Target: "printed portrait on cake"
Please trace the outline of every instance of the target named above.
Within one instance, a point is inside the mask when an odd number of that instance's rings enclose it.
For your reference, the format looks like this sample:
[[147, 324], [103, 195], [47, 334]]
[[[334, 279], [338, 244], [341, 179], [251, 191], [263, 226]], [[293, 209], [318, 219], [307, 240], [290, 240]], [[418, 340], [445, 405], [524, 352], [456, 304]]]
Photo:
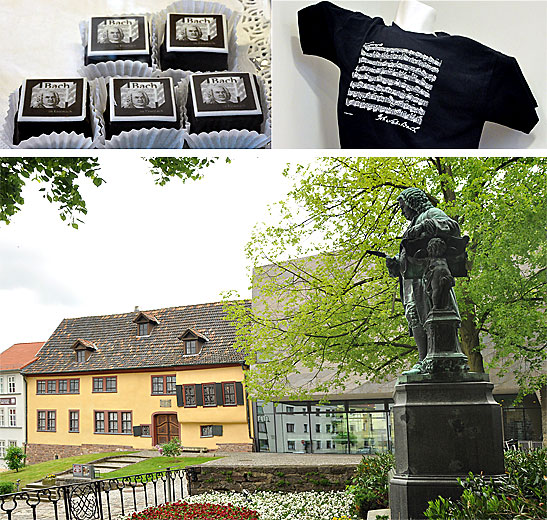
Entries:
[[110, 117], [112, 121], [149, 120], [170, 120], [177, 117], [172, 78], [111, 78], [108, 87], [109, 93]]
[[183, 51], [195, 50], [199, 51], [208, 50], [216, 52], [227, 52], [226, 27], [226, 21], [224, 15], [211, 15], [181, 14], [171, 13], [168, 18], [166, 45], [168, 51]]
[[71, 82], [40, 82], [32, 88], [30, 104], [31, 108], [38, 109], [45, 109], [66, 108], [70, 106], [75, 102], [76, 96], [76, 84]]
[[121, 87], [120, 91], [121, 99], [121, 107], [126, 108], [142, 109], [149, 108], [156, 108], [162, 105], [165, 101], [165, 94], [163, 85], [155, 83], [145, 82], [138, 82], [132, 81]]
[[104, 57], [111, 54], [116, 56], [123, 55], [146, 55], [149, 51], [148, 23], [146, 17], [135, 15], [136, 16], [114, 17], [94, 17], [90, 19], [89, 32], [89, 39], [86, 54], [89, 57]]
[[230, 77], [226, 77], [224, 78], [213, 78], [201, 84], [202, 99], [205, 104], [226, 104], [230, 103], [235, 104], [239, 103], [244, 100], [247, 96], [242, 78]]
[[137, 19], [126, 19], [122, 20], [112, 19], [106, 19], [98, 24], [97, 29], [97, 42], [100, 44], [108, 43], [115, 44], [131, 43], [138, 39], [139, 35], [139, 29]]
[[208, 17], [183, 17], [176, 22], [176, 40], [188, 42], [209, 41], [214, 39], [218, 34], [216, 18]]
[[249, 73], [231, 72], [224, 72], [220, 73], [203, 73], [191, 75], [191, 95], [195, 113], [198, 117], [202, 114], [232, 115], [253, 114], [261, 114], [257, 85]]

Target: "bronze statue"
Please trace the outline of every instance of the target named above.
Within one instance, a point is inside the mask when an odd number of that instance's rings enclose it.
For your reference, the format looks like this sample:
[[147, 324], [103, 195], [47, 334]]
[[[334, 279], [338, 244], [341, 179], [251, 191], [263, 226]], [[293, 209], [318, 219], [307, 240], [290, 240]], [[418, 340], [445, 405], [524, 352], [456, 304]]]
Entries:
[[432, 347], [432, 338], [428, 338], [428, 330], [433, 330], [431, 323], [439, 318], [441, 314], [445, 320], [449, 317], [456, 325], [453, 336], [448, 342], [452, 344], [446, 349], [446, 344], [442, 351], [455, 354], [458, 361], [443, 365], [447, 370], [457, 366], [461, 369], [465, 369], [460, 363], [462, 356], [457, 337], [457, 328], [461, 321], [453, 287], [455, 283], [454, 276], [463, 276], [467, 274], [465, 269], [467, 237], [462, 237], [458, 223], [441, 210], [433, 206], [423, 191], [412, 187], [404, 190], [397, 199], [403, 214], [410, 223], [403, 236], [399, 254], [394, 257], [386, 257], [386, 264], [391, 276], [399, 277], [402, 300], [410, 334], [414, 337], [418, 348], [419, 360], [406, 374], [416, 374], [437, 370], [437, 365], [425, 360], [430, 352], [439, 348]]

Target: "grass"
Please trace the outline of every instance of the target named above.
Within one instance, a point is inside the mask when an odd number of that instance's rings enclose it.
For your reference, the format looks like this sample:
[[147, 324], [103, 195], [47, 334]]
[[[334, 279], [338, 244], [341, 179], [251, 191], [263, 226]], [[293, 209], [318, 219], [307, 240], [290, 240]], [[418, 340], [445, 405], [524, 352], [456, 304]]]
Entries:
[[219, 457], [167, 457], [162, 456], [158, 457], [153, 457], [118, 470], [107, 473], [101, 473], [100, 478], [104, 479], [117, 478], [165, 470], [168, 466], [172, 469], [179, 469], [191, 465], [201, 464], [208, 461], [213, 460]]
[[105, 457], [118, 456], [131, 453], [135, 453], [135, 451], [122, 452], [118, 452], [89, 454], [47, 461], [45, 462], [27, 466], [17, 472], [13, 470], [0, 473], [0, 482], [10, 482], [15, 483], [19, 478], [21, 481], [20, 489], [29, 483], [35, 482], [40, 480], [48, 474], [58, 474], [71, 469], [73, 464], [83, 464], [97, 460]]

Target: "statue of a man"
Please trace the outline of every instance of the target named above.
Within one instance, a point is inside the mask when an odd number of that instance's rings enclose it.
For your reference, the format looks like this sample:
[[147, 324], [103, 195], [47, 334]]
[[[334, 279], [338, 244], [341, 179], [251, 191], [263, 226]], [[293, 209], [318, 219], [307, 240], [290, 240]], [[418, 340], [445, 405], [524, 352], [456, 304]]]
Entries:
[[400, 277], [401, 289], [401, 297], [410, 333], [415, 339], [419, 354], [419, 361], [408, 373], [421, 373], [422, 363], [427, 354], [428, 342], [424, 324], [432, 308], [441, 307], [453, 312], [459, 320], [459, 313], [453, 287], [454, 281], [447, 264], [445, 252], [453, 241], [461, 236], [458, 223], [439, 209], [433, 206], [423, 191], [414, 187], [405, 189], [399, 196], [398, 200], [402, 213], [410, 223], [403, 236], [399, 254], [394, 257], [386, 257], [386, 264], [391, 276]]

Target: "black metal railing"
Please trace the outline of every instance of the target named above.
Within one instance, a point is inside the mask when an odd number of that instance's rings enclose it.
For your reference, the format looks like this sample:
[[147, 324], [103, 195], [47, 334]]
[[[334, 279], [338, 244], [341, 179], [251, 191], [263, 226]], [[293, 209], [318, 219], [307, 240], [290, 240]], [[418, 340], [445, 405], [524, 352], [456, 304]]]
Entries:
[[191, 494], [191, 484], [196, 478], [196, 473], [192, 468], [174, 469], [168, 468], [164, 471], [142, 474], [125, 477], [90, 481], [90, 482], [44, 488], [33, 491], [23, 491], [0, 496], [0, 518], [23, 520], [113, 520], [149, 507], [180, 500]]

